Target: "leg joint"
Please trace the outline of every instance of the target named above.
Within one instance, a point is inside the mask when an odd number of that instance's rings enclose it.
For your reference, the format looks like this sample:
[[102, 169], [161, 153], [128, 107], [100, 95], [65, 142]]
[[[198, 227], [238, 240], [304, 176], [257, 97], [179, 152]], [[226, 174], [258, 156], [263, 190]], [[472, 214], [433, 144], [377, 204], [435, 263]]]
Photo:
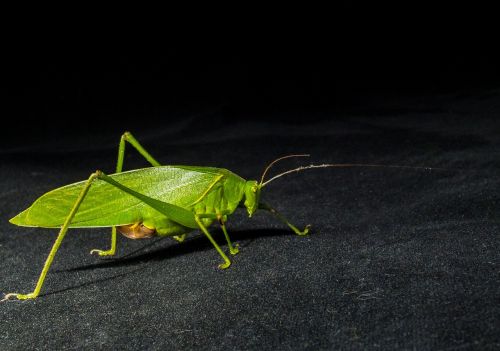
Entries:
[[122, 135], [122, 139], [128, 140], [130, 138], [131, 134], [129, 131], [125, 131]]

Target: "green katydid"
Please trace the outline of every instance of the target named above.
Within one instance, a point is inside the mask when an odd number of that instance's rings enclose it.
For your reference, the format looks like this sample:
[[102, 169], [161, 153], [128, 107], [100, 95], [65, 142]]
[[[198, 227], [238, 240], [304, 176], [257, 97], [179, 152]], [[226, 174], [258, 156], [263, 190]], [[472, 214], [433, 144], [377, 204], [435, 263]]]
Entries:
[[[85, 181], [72, 184], [51, 191], [41, 196], [27, 209], [10, 220], [12, 224], [31, 227], [60, 228], [57, 238], [46, 260], [34, 291], [28, 294], [8, 293], [2, 301], [14, 298], [21, 300], [36, 298], [40, 293], [48, 271], [66, 233], [69, 228], [111, 227], [111, 247], [107, 250], [91, 250], [101, 256], [111, 256], [115, 254], [117, 230], [127, 237], [133, 239], [148, 238], [154, 236], [171, 236], [180, 242], [184, 240], [186, 234], [199, 228], [212, 244], [224, 261], [218, 267], [224, 269], [230, 267], [231, 261], [213, 238], [207, 228], [215, 221], [219, 224], [224, 234], [230, 254], [234, 255], [239, 252], [238, 245], [233, 245], [228, 234], [225, 224], [229, 216], [239, 207], [245, 207], [250, 218], [258, 209], [270, 212], [289, 227], [294, 232], [299, 235], [306, 235], [309, 230], [309, 224], [304, 230], [300, 230], [272, 207], [260, 200], [261, 189], [274, 180], [286, 174], [314, 168], [363, 166], [376, 167], [381, 165], [341, 164], [331, 164], [311, 165], [290, 170], [264, 181], [266, 174], [275, 163], [288, 157], [300, 157], [309, 155], [289, 155], [276, 159], [267, 166], [260, 180], [246, 180], [226, 169], [210, 167], [180, 166], [161, 166], [130, 133], [125, 132], [119, 142], [118, 159], [115, 174], [107, 175], [98, 170]], [[133, 146], [153, 167], [122, 172], [126, 142]], [[386, 167], [421, 168], [425, 167], [385, 166]]]

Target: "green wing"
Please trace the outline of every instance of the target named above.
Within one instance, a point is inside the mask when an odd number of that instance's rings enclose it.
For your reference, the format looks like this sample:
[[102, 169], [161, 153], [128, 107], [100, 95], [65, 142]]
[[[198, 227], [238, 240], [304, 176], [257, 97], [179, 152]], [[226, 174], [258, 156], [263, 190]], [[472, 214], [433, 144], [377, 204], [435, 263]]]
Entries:
[[[163, 166], [140, 169], [111, 175], [114, 180], [127, 187], [149, 197], [185, 208], [189, 208], [213, 187], [225, 175], [216, 168], [172, 166]], [[101, 180], [96, 180], [81, 205], [70, 226], [74, 228], [85, 227], [104, 227], [124, 225], [141, 222], [146, 218], [162, 216], [158, 212], [136, 198]], [[62, 226], [83, 187], [86, 182], [78, 182], [50, 191], [39, 198], [27, 209], [10, 220], [11, 223], [22, 226], [29, 226], [53, 228]]]

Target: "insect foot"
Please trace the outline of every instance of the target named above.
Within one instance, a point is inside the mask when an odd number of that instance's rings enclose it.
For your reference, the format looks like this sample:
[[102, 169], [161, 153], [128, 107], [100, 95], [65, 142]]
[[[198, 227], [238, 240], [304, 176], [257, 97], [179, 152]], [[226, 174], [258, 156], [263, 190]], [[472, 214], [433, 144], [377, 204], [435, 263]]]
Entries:
[[219, 269], [227, 269], [231, 264], [231, 263], [229, 260], [223, 263], [218, 266]]
[[309, 230], [311, 226], [309, 223], [304, 229], [305, 230], [301, 231], [297, 229], [295, 232], [296, 234], [300, 236], [304, 236], [308, 234], [309, 232]]
[[177, 235], [172, 237], [176, 240], [176, 241], [180, 243], [184, 242], [186, 235], [187, 234], [183, 234], [181, 235]]
[[239, 245], [240, 244], [236, 243], [235, 242], [234, 247], [230, 247], [230, 253], [231, 255], [235, 255], [239, 253]]
[[18, 299], [19, 300], [34, 299], [38, 296], [33, 293], [22, 295], [24, 294], [10, 293], [9, 293], [4, 296], [4, 297], [0, 302], [3, 302], [11, 299], [12, 298]]
[[91, 256], [93, 253], [97, 253], [100, 256], [111, 256], [115, 255], [115, 250], [109, 249], [111, 250], [106, 250], [92, 249], [90, 252]]

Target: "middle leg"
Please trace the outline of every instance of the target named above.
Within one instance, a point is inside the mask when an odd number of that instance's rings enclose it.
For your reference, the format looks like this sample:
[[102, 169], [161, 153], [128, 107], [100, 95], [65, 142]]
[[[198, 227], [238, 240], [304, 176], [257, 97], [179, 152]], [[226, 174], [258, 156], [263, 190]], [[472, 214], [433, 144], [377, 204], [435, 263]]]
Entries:
[[239, 251], [239, 246], [237, 243], [233, 246], [225, 226], [225, 217], [227, 216], [217, 215], [217, 218], [220, 226], [225, 236], [228, 246], [231, 255], [235, 255], [240, 252]]
[[[229, 267], [231, 263], [229, 259], [219, 246], [215, 241], [201, 220], [203, 217], [199, 216], [200, 215], [195, 215], [195, 219], [198, 224], [199, 227], [206, 236], [210, 241], [216, 250], [220, 255], [223, 258], [224, 262], [218, 266], [221, 269], [225, 269]], [[207, 216], [203, 216], [206, 218], [207, 218]]]

